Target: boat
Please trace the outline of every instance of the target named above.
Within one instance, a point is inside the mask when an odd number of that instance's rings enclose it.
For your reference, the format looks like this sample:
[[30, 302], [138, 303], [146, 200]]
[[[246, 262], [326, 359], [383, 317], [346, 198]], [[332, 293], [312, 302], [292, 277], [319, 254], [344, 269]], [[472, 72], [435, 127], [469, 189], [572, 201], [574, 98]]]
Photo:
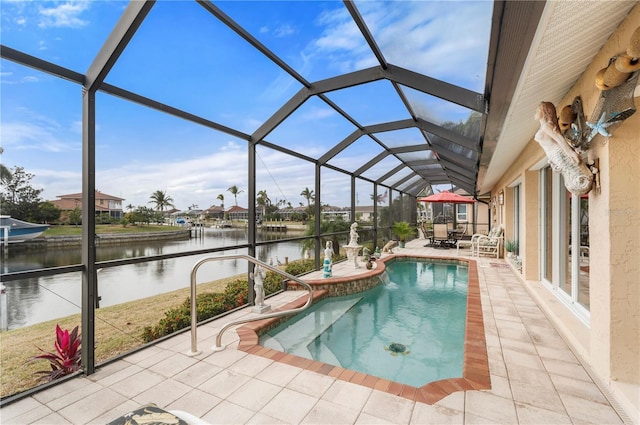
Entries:
[[50, 227], [49, 225], [32, 223], [12, 218], [7, 215], [0, 215], [0, 239], [5, 243], [4, 238], [8, 237], [8, 243], [20, 242], [36, 238], [42, 234], [46, 230]]

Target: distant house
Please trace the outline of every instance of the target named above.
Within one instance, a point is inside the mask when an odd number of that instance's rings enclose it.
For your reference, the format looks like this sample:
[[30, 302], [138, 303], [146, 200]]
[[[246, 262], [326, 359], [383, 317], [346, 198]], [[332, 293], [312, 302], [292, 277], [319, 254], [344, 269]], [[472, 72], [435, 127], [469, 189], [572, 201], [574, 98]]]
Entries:
[[[95, 208], [96, 216], [101, 215], [107, 215], [111, 218], [116, 219], [120, 219], [123, 217], [122, 202], [124, 199], [97, 191], [95, 193]], [[82, 193], [73, 193], [75, 194], [58, 195], [58, 199], [50, 201], [53, 204], [63, 211], [63, 216], [76, 209], [82, 210]]]
[[342, 218], [345, 222], [350, 220], [350, 208], [346, 207], [330, 206], [324, 206], [323, 205], [321, 215], [325, 221], [334, 221], [338, 218]]
[[[248, 209], [238, 206], [234, 206], [230, 208], [226, 212], [228, 220], [248, 220]], [[255, 211], [256, 216], [256, 220], [262, 220], [263, 215], [261, 210], [257, 209]]]
[[373, 220], [374, 209], [374, 205], [370, 205], [368, 206], [356, 206], [355, 209], [356, 220], [364, 222], [372, 222]]
[[282, 219], [285, 220], [291, 220], [296, 216], [302, 217], [307, 211], [307, 207], [301, 206], [299, 206], [299, 207], [279, 209], [277, 212]]
[[238, 206], [233, 206], [227, 210], [227, 217], [231, 220], [247, 220], [248, 218], [248, 209]]
[[170, 217], [175, 214], [173, 213], [178, 213], [181, 211], [175, 208], [172, 208], [167, 210], [162, 211], [163, 216], [168, 217]]
[[205, 218], [216, 219], [224, 219], [225, 211], [223, 207], [222, 206], [218, 206], [212, 205], [212, 206], [208, 208], [203, 211]]

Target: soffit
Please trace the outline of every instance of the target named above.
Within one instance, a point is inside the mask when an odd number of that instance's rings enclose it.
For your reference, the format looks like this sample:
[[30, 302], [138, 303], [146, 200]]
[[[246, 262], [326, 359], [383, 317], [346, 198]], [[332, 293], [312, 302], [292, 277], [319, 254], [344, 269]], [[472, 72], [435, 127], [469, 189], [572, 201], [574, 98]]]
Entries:
[[637, 2], [633, 1], [553, 1], [546, 3], [531, 46], [528, 52], [523, 70], [511, 99], [503, 99], [504, 103], [500, 105], [491, 102], [491, 108], [505, 109], [504, 124], [487, 130], [478, 178], [478, 193], [489, 192], [525, 147], [532, 139], [540, 124], [534, 119], [534, 113], [541, 101], [548, 101], [557, 105], [572, 87], [616, 28]]

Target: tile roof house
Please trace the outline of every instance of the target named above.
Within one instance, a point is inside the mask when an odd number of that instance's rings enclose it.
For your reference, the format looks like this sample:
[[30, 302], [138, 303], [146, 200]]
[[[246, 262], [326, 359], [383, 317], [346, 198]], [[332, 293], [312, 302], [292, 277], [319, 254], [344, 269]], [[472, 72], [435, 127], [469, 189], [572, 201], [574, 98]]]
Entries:
[[[96, 190], [95, 195], [95, 205], [96, 215], [101, 214], [107, 214], [112, 218], [119, 219], [123, 217], [122, 202], [125, 199], [106, 194]], [[49, 201], [63, 211], [71, 211], [77, 208], [81, 210], [82, 208], [82, 192], [70, 194], [58, 195], [58, 199]]]

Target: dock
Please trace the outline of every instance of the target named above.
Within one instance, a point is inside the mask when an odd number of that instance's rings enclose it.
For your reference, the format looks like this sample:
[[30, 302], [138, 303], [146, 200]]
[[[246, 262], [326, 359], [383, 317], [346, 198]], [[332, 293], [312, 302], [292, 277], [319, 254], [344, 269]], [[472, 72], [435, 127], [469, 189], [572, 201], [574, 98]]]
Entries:
[[287, 225], [282, 222], [277, 221], [279, 222], [263, 222], [262, 224], [258, 225], [258, 227], [265, 231], [282, 232], [286, 232], [287, 230]]

